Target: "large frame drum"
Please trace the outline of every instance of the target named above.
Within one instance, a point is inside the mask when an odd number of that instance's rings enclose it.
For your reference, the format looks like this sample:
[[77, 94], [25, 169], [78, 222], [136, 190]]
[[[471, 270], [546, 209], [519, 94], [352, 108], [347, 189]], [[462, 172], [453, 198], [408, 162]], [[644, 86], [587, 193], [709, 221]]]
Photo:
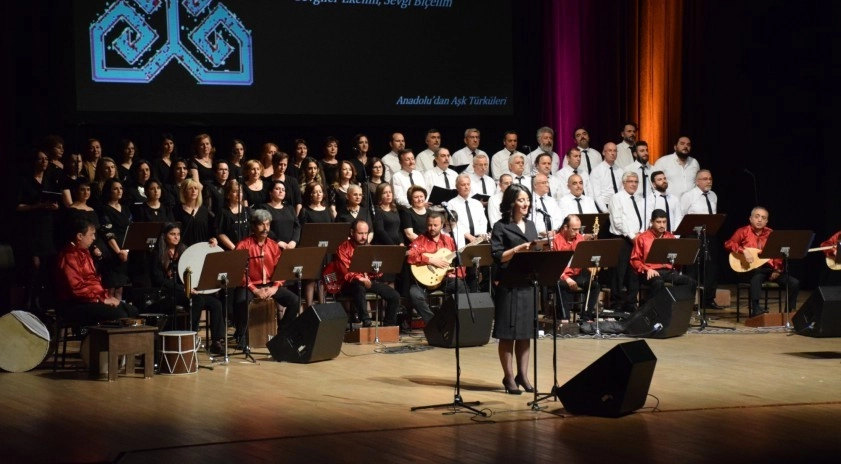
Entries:
[[50, 342], [50, 334], [45, 324], [33, 314], [23, 311], [14, 311], [0, 317], [0, 368], [9, 372], [23, 372], [28, 371], [40, 365], [48, 353]]

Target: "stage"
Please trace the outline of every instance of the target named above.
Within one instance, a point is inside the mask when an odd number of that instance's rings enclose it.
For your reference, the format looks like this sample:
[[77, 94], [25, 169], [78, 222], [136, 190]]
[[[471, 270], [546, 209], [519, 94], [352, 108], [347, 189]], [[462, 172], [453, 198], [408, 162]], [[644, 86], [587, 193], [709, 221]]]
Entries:
[[[455, 371], [454, 349], [429, 348], [420, 330], [386, 346], [344, 344], [338, 358], [313, 364], [276, 363], [265, 350], [257, 350], [255, 365], [235, 355], [228, 364], [182, 376], [155, 375], [152, 379], [121, 377], [115, 382], [90, 380], [85, 373], [70, 369], [53, 373], [50, 367], [23, 373], [0, 373], [2, 387], [2, 437], [5, 462], [326, 462], [534, 462], [545, 459], [572, 462], [762, 462], [832, 462], [841, 446], [841, 345], [838, 338], [822, 339], [793, 335], [780, 328], [749, 329], [730, 311], [709, 311], [715, 325], [735, 327], [735, 331], [690, 328], [686, 335], [669, 339], [645, 341], [658, 359], [644, 408], [618, 419], [570, 415], [558, 401], [545, 402], [542, 411], [531, 410], [532, 393], [518, 396], [503, 394], [496, 342], [461, 350], [463, 400], [478, 401], [489, 417], [447, 413], [447, 409], [410, 411], [410, 407], [453, 402]], [[558, 381], [561, 385], [615, 346], [635, 339], [623, 336], [558, 338]], [[538, 340], [538, 389], [548, 391], [552, 385], [552, 338]], [[209, 365], [202, 353], [199, 364]]]

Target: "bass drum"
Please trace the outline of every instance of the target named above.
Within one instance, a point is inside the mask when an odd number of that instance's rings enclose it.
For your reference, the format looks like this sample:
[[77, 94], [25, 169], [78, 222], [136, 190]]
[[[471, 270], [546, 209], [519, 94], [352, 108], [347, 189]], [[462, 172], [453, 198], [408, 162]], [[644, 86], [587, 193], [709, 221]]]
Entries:
[[[190, 246], [183, 253], [178, 262], [178, 276], [183, 285], [185, 272], [189, 266], [192, 273], [192, 283], [193, 288], [198, 283], [206, 256], [212, 253], [216, 253], [225, 251], [219, 246], [212, 246], [206, 242], [201, 242]], [[194, 291], [194, 293], [203, 294], [211, 294], [220, 290], [218, 289], [212, 289], [200, 291]]]

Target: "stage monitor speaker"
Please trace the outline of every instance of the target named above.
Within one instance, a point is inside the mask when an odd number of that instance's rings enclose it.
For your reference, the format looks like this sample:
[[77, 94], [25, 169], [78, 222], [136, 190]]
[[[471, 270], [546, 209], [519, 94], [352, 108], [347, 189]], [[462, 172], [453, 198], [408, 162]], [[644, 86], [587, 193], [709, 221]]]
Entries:
[[[458, 295], [458, 312], [460, 329], [459, 334], [459, 341], [460, 347], [482, 346], [489, 343], [494, 315], [494, 306], [493, 301], [489, 293], [471, 293], [470, 298], [475, 318], [471, 317], [471, 313], [466, 294], [462, 293]], [[454, 348], [456, 341], [454, 299], [448, 295], [445, 299], [440, 310], [425, 326], [424, 333], [430, 346], [449, 348]]]
[[815, 337], [841, 337], [841, 286], [824, 286], [816, 289], [793, 316], [792, 320], [796, 333], [806, 336]]
[[670, 289], [666, 288], [649, 300], [635, 312], [631, 316], [625, 323], [625, 333], [631, 336], [646, 338], [669, 338], [684, 335], [688, 329], [695, 302], [690, 298], [675, 298]]
[[617, 345], [558, 389], [558, 398], [568, 413], [608, 417], [619, 417], [630, 413], [644, 406], [656, 363], [656, 358], [644, 340], [639, 340]]
[[347, 316], [341, 304], [337, 303], [317, 304], [309, 307], [291, 323], [289, 327], [270, 340], [266, 345], [275, 360], [297, 363], [309, 363], [333, 359], [340, 353], [347, 323]]

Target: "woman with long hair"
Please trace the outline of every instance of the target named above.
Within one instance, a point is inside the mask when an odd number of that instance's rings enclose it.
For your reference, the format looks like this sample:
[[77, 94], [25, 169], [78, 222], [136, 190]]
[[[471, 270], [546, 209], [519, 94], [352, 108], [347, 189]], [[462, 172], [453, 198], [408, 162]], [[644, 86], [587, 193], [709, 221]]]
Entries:
[[129, 283], [128, 266], [129, 250], [121, 248], [131, 221], [131, 215], [128, 208], [122, 206], [123, 184], [117, 178], [111, 178], [104, 183], [103, 192], [103, 203], [100, 209], [100, 231], [110, 252], [110, 257], [104, 263], [102, 275], [102, 283], [104, 287], [110, 290], [110, 294], [119, 300], [123, 300], [122, 295], [123, 287]]
[[166, 185], [170, 178], [172, 162], [177, 158], [177, 154], [173, 136], [170, 134], [165, 133], [161, 135], [159, 145], [159, 156], [151, 161], [152, 177], [160, 181], [162, 185]]
[[188, 177], [189, 173], [187, 161], [182, 159], [177, 159], [172, 162], [171, 169], [171, 173], [169, 177], [169, 181], [163, 184], [164, 191], [162, 199], [164, 203], [170, 210], [175, 211], [176, 207], [180, 204], [181, 186]]
[[367, 174], [365, 169], [368, 162], [369, 141], [366, 135], [361, 133], [355, 135], [353, 139], [353, 147], [354, 156], [350, 158], [350, 162], [353, 164], [357, 174], [356, 182], [362, 186], [367, 180]]
[[208, 242], [214, 246], [218, 243], [215, 234], [215, 226], [210, 220], [210, 216], [207, 207], [203, 205], [202, 194], [201, 196], [202, 185], [192, 179], [187, 179], [181, 184], [180, 193], [180, 205], [174, 209], [173, 214], [176, 221], [181, 223], [182, 227], [182, 241], [188, 246], [201, 242]]
[[[333, 216], [329, 207], [326, 206], [324, 198], [324, 188], [319, 182], [311, 182], [305, 186], [304, 197], [305, 205], [301, 211], [299, 217], [299, 221], [303, 230], [305, 224], [312, 223], [328, 223], [333, 222]], [[305, 296], [308, 306], [312, 305], [315, 286], [315, 282], [310, 281], [306, 283], [305, 292]]]
[[108, 179], [116, 179], [118, 174], [117, 165], [115, 161], [109, 157], [101, 157], [97, 165], [96, 174], [92, 183], [91, 198], [90, 203], [94, 208], [98, 208], [104, 204], [107, 196], [104, 185]]
[[131, 175], [132, 169], [133, 161], [137, 154], [136, 147], [132, 140], [126, 139], [121, 139], [118, 144], [118, 154], [120, 161], [117, 167], [118, 171], [118, 178], [123, 182], [127, 182], [131, 180], [130, 173]]
[[287, 174], [295, 178], [300, 180], [302, 170], [302, 162], [308, 157], [308, 147], [305, 140], [299, 138], [294, 141], [294, 158], [290, 158], [290, 162], [287, 168]]
[[299, 177], [299, 184], [302, 190], [305, 194], [303, 200], [305, 204], [308, 202], [305, 191], [307, 185], [314, 182], [319, 184], [322, 186], [322, 190], [326, 190], [327, 186], [321, 164], [316, 159], [307, 157], [301, 164], [301, 171]]
[[261, 163], [255, 160], [249, 160], [246, 164], [244, 185], [243, 188], [243, 196], [248, 206], [252, 207], [256, 205], [265, 203], [267, 198], [267, 190], [268, 182], [263, 182], [263, 168]]
[[[181, 230], [179, 225], [175, 223], [166, 223], [163, 228], [154, 250], [150, 268], [151, 282], [153, 287], [161, 288], [163, 296], [174, 296], [175, 303], [186, 308], [191, 308], [191, 330], [198, 331], [200, 318], [202, 309], [208, 309], [212, 340], [207, 342], [208, 350], [211, 354], [222, 354], [224, 350], [224, 340], [226, 329], [223, 319], [223, 308], [219, 299], [213, 294], [204, 295], [193, 292], [188, 301], [183, 283], [179, 280], [177, 264], [187, 247], [181, 240]], [[197, 283], [198, 276], [194, 274], [192, 278], [192, 284]]]
[[[285, 187], [284, 204], [292, 207], [296, 218], [302, 207], [302, 197], [300, 187], [296, 178], [286, 173], [288, 167], [289, 157], [287, 153], [281, 151], [275, 154], [272, 161], [274, 173], [270, 179], [269, 188], [274, 189], [273, 182], [278, 181], [283, 183]], [[271, 191], [268, 193], [271, 195]]]
[[135, 204], [138, 206], [146, 202], [147, 197], [145, 191], [145, 185], [151, 178], [151, 166], [149, 162], [141, 159], [133, 163], [128, 181], [125, 181], [126, 186], [123, 203], [130, 208], [135, 208]]
[[192, 145], [192, 157], [188, 165], [191, 178], [197, 182], [202, 183], [212, 181], [214, 176], [213, 167], [213, 160], [215, 152], [215, 148], [213, 147], [211, 137], [207, 134], [200, 134], [194, 137]]
[[[332, 211], [335, 216], [347, 210], [347, 197], [350, 185], [356, 185], [356, 172], [353, 164], [346, 160], [339, 163], [340, 167], [336, 174], [336, 178], [329, 188], [329, 196], [328, 202]], [[360, 197], [363, 195], [360, 192]]]
[[225, 250], [234, 250], [238, 242], [249, 235], [248, 217], [249, 219], [251, 212], [250, 208], [244, 205], [242, 201], [239, 182], [235, 180], [229, 180], [224, 187], [225, 206], [221, 209], [216, 223], [217, 237], [220, 246]]
[[233, 139], [230, 154], [228, 158], [229, 175], [229, 179], [239, 179], [243, 174], [243, 160], [245, 159], [246, 149], [243, 141], [239, 139]]
[[268, 142], [262, 145], [259, 157], [259, 162], [261, 166], [261, 176], [264, 178], [270, 178], [274, 173], [272, 160], [274, 155], [278, 152], [278, 148], [276, 144]]
[[405, 245], [405, 237], [401, 230], [401, 221], [396, 202], [394, 200], [393, 189], [391, 185], [387, 183], [382, 183], [377, 188], [375, 197], [376, 205], [376, 214], [373, 221], [373, 225], [374, 237], [372, 243], [376, 245]]
[[[535, 304], [532, 287], [508, 288], [499, 284], [494, 295], [495, 317], [493, 337], [499, 339], [498, 353], [504, 376], [502, 381], [506, 394], [521, 394], [520, 385], [527, 392], [534, 392], [528, 378], [530, 339], [534, 332]], [[495, 268], [494, 277], [500, 281], [504, 280], [509, 261], [518, 253], [529, 250], [538, 236], [534, 223], [528, 219], [531, 209], [531, 192], [525, 187], [514, 183], [507, 188], [503, 195], [500, 208], [502, 219], [494, 225], [491, 238], [491, 247]], [[515, 360], [517, 365], [516, 374], [513, 365]]]
[[283, 181], [275, 180], [270, 183], [269, 197], [269, 201], [263, 205], [259, 205], [258, 208], [268, 211], [272, 218], [269, 235], [269, 237], [276, 241], [282, 250], [295, 248], [300, 240], [300, 226], [294, 206], [287, 205], [285, 199], [289, 189]]
[[79, 153], [71, 153], [66, 158], [63, 164], [64, 168], [62, 174], [59, 179], [59, 186], [62, 196], [62, 205], [68, 207], [74, 202], [73, 198], [75, 194], [77, 186], [81, 181], [89, 181], [85, 176], [82, 155]]

